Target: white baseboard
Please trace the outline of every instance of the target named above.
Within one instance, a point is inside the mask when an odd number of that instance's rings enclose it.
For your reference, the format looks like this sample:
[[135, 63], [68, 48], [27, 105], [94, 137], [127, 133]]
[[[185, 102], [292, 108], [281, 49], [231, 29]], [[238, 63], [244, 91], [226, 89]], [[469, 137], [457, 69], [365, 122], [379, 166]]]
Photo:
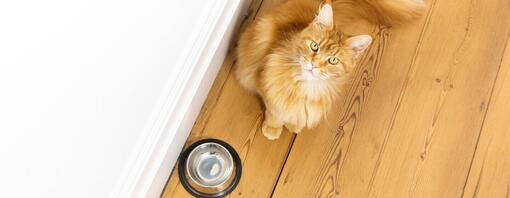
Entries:
[[180, 61], [181, 69], [177, 79], [169, 79], [158, 103], [154, 109], [152, 116], [146, 127], [130, 160], [110, 197], [126, 198], [131, 197], [159, 197], [170, 175], [185, 142], [205, 100], [230, 45], [233, 32], [237, 29], [238, 25], [250, 2], [241, 0], [209, 0], [203, 2], [209, 5], [208, 13], [200, 13], [202, 22], [200, 27], [191, 32], [196, 39], [193, 44], [184, 49], [189, 53]]

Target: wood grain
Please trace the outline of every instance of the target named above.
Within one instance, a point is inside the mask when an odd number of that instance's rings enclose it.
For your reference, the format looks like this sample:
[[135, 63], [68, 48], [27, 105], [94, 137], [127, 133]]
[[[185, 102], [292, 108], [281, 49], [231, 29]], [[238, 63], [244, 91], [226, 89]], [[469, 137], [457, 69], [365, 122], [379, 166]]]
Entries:
[[[237, 188], [229, 197], [269, 197], [273, 190], [293, 140], [294, 136], [289, 133], [283, 133], [281, 137], [276, 141], [268, 141], [260, 132], [260, 125], [263, 117], [262, 110], [262, 105], [254, 94], [248, 92], [241, 88], [232, 72], [232, 68], [235, 63], [234, 53], [232, 48], [227, 57], [216, 79], [205, 103], [188, 139], [187, 145], [200, 139], [211, 138], [215, 138], [223, 140], [232, 145], [240, 155], [243, 166], [243, 173], [241, 181]], [[175, 168], [162, 196], [170, 198], [177, 197], [191, 197], [180, 184]], [[266, 0], [263, 2], [259, 0], [255, 0], [251, 3], [250, 10], [250, 16], [246, 18], [246, 22], [252, 21], [256, 15], [280, 2], [277, 0], [272, 1]]]
[[366, 57], [359, 65], [354, 82], [343, 101], [330, 114], [326, 122], [317, 128], [304, 132], [297, 137], [275, 192], [274, 197], [363, 197], [366, 193], [372, 172], [378, 161], [380, 150], [387, 135], [384, 129], [388, 128], [399, 98], [399, 94], [406, 79], [406, 75], [412, 62], [424, 24], [424, 20], [399, 29], [380, 29], [374, 42]]
[[436, 1], [427, 28], [422, 37], [421, 47], [412, 65], [408, 83], [403, 91], [399, 106], [396, 109], [397, 113], [389, 131], [390, 135], [368, 192], [372, 197], [403, 197], [407, 196], [428, 197], [461, 197], [463, 188], [475, 150], [480, 131], [487, 109], [486, 105], [492, 90], [506, 43], [506, 39], [510, 29], [510, 8], [508, 1], [494, 0], [464, 0], [462, 1]]
[[504, 58], [501, 63], [499, 72], [495, 87], [493, 91], [491, 99], [489, 103], [489, 108], [482, 130], [480, 139], [477, 147], [475, 156], [464, 191], [463, 197], [493, 197], [510, 198], [510, 41], [508, 41]]
[[[261, 134], [259, 126], [263, 118], [260, 101], [253, 95], [243, 90], [238, 84], [232, 73], [232, 67], [235, 63], [234, 52], [230, 52], [217, 78], [188, 140], [188, 144], [197, 140], [210, 137], [222, 139], [233, 145], [242, 158], [244, 169], [240, 185], [230, 197], [356, 197], [510, 197], [510, 40], [510, 3], [506, 0], [462, 0], [456, 1], [430, 0], [426, 16], [414, 23], [401, 27], [391, 28], [368, 26], [363, 23], [346, 27], [345, 31], [351, 33], [370, 33], [375, 36], [374, 44], [358, 66], [353, 81], [326, 120], [314, 129], [305, 131], [296, 137], [285, 131], [277, 142], [266, 140]], [[251, 6], [251, 14], [246, 18], [247, 24], [262, 12], [285, 0], [254, 0]], [[162, 197], [189, 197], [178, 181], [177, 175], [173, 174]]]
[[[484, 1], [437, 1], [431, 2], [429, 14], [422, 23], [392, 31], [383, 46], [373, 46], [378, 49], [382, 47], [383, 54], [377, 62], [383, 62], [378, 69], [371, 69], [372, 66], [361, 65], [368, 72], [371, 86], [365, 91], [357, 91], [351, 95], [342, 109], [336, 122], [337, 129], [321, 127], [298, 136], [285, 166], [274, 197], [457, 197], [461, 195], [486, 109], [486, 105], [496, 76], [509, 28], [508, 18], [510, 13], [508, 2], [498, 0]], [[351, 90], [359, 90], [363, 84], [354, 84], [359, 87]], [[359, 75], [356, 79], [365, 79], [364, 75]]]

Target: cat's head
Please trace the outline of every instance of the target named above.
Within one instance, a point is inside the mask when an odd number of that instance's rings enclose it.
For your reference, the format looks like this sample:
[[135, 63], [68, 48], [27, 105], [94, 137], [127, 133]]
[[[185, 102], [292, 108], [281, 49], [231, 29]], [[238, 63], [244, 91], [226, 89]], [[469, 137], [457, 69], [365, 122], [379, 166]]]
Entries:
[[326, 80], [332, 78], [342, 78], [353, 69], [357, 59], [371, 44], [372, 38], [368, 35], [361, 35], [349, 37], [344, 35], [335, 29], [333, 18], [333, 11], [331, 5], [327, 4], [321, 7], [315, 20], [292, 39], [293, 47], [297, 53], [299, 63], [304, 80], [309, 80], [322, 79]]

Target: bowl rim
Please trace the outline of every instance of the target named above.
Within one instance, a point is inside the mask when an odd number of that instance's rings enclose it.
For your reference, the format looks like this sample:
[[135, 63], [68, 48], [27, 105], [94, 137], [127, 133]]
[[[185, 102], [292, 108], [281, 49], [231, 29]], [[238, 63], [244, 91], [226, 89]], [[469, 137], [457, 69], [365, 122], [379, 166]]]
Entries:
[[[196, 197], [209, 198], [214, 198], [223, 197], [231, 193], [239, 183], [241, 178], [242, 172], [242, 164], [238, 154], [232, 146], [222, 140], [210, 138], [208, 139], [203, 139], [193, 143], [182, 152], [179, 158], [178, 165], [178, 173], [179, 179], [181, 183], [187, 192]], [[235, 170], [235, 174], [230, 185], [223, 190], [219, 192], [213, 194], [201, 192], [192, 187], [189, 182], [186, 178], [186, 173], [188, 158], [192, 151], [199, 146], [206, 143], [214, 143], [218, 144], [226, 149], [233, 159], [233, 165]]]

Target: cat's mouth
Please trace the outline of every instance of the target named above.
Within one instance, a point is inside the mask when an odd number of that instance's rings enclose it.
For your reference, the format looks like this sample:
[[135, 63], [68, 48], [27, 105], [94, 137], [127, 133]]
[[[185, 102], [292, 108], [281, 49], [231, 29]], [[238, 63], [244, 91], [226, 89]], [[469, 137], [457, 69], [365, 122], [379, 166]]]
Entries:
[[303, 71], [309, 73], [311, 73], [313, 75], [318, 75], [320, 72], [319, 68], [315, 67], [310, 61], [306, 60], [306, 58], [302, 57], [300, 57], [299, 64], [300, 64]]
[[318, 68], [313, 68], [311, 69], [303, 69], [304, 71], [309, 72], [315, 75], [321, 72], [320, 71]]

